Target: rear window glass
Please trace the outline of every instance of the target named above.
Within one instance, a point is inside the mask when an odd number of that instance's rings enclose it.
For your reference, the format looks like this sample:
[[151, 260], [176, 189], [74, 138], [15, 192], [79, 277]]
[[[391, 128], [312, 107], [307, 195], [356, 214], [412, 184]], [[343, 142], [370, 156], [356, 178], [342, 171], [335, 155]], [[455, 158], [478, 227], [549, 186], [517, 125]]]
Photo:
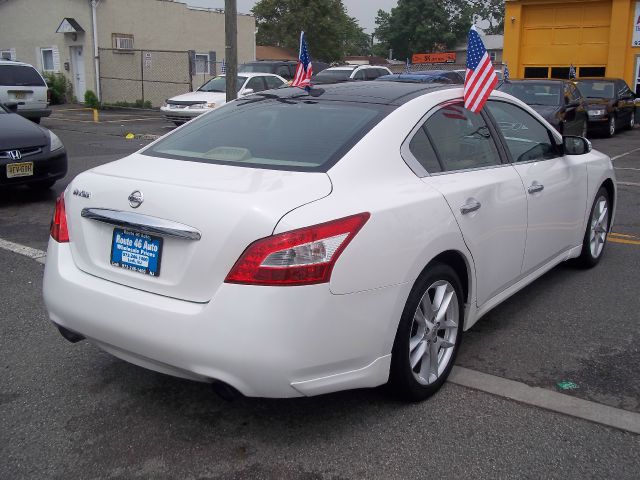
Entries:
[[590, 81], [578, 81], [577, 85], [578, 87], [585, 97], [594, 98], [615, 98], [615, 87], [613, 82], [607, 81]]
[[328, 82], [342, 81], [347, 80], [350, 76], [354, 70], [324, 70], [316, 75], [315, 75], [314, 79], [319, 82]]
[[352, 146], [390, 111], [390, 106], [344, 102], [325, 102], [305, 99], [301, 101], [290, 99], [257, 99], [253, 96], [227, 105], [196, 119], [143, 152], [147, 155], [183, 160], [220, 164], [297, 171], [326, 171]]
[[539, 84], [531, 82], [523, 82], [521, 83], [503, 83], [498, 89], [514, 96], [529, 105], [557, 106], [561, 104], [562, 96], [561, 84]]
[[244, 64], [239, 66], [238, 72], [251, 73], [274, 73], [275, 67], [273, 64]]
[[0, 86], [46, 86], [45, 82], [35, 69], [33, 67], [21, 65], [0, 65]]

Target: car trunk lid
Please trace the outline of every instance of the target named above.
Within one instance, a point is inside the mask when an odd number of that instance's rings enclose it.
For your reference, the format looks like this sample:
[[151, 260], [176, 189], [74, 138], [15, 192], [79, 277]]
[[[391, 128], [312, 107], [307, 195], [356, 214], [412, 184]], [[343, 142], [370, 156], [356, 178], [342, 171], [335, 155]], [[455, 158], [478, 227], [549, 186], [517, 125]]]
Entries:
[[[279, 219], [292, 209], [326, 196], [331, 192], [331, 183], [326, 173], [310, 173], [248, 168], [159, 158], [136, 154], [84, 173], [75, 179], [67, 190], [65, 198], [72, 256], [77, 267], [89, 274], [131, 287], [171, 297], [197, 302], [209, 301], [245, 248], [255, 240], [271, 235]], [[141, 242], [161, 238], [157, 260], [158, 276], [125, 269], [113, 264], [113, 250], [119, 243], [136, 249], [135, 238], [127, 235], [132, 232], [142, 233]], [[167, 234], [146, 227], [153, 223], [192, 234], [186, 235]], [[140, 192], [140, 197], [132, 196], [132, 205], [142, 198], [141, 204], [133, 209], [129, 199], [133, 192]], [[124, 216], [128, 222], [119, 223]], [[133, 251], [126, 255], [138, 255]]]

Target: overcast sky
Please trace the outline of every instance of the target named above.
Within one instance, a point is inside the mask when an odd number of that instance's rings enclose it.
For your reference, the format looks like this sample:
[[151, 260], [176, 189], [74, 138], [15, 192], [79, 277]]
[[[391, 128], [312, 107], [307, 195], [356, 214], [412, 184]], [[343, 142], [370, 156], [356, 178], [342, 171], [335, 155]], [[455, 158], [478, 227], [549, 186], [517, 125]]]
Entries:
[[[350, 16], [355, 17], [358, 21], [360, 26], [364, 28], [367, 33], [372, 34], [375, 27], [375, 18], [378, 10], [381, 9], [388, 12], [397, 5], [397, 0], [343, 0], [343, 3], [346, 7]], [[224, 8], [224, 0], [179, 0], [187, 3], [191, 5], [212, 8]], [[251, 8], [255, 5], [256, 0], [237, 0], [238, 13], [250, 13]]]

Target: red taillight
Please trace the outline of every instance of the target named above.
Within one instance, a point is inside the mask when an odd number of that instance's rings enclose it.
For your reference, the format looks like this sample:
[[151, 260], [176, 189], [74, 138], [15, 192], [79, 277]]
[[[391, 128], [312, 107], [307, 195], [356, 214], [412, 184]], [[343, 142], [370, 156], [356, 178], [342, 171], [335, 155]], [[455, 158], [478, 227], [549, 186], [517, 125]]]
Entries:
[[334, 265], [342, 252], [370, 217], [368, 211], [359, 214], [324, 223], [279, 234], [258, 240], [248, 246], [230, 271], [224, 282], [257, 285], [273, 285], [286, 286], [315, 284], [328, 282]]
[[58, 242], [61, 243], [69, 242], [69, 238], [64, 199], [64, 193], [62, 193], [56, 200], [54, 213], [50, 229], [51, 237]]

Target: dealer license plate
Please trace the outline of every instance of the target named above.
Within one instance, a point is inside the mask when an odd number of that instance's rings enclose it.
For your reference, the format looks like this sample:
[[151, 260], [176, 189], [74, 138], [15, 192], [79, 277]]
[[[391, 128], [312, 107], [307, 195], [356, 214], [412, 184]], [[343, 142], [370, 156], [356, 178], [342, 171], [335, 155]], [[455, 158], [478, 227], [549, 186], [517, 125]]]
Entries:
[[24, 92], [16, 92], [14, 93], [15, 99], [22, 100], [20, 99], [25, 99], [26, 95], [26, 93]]
[[33, 162], [22, 162], [18, 163], [11, 163], [6, 165], [6, 174], [7, 178], [24, 177], [33, 175]]
[[161, 237], [157, 237], [125, 229], [115, 228], [113, 232], [111, 254], [111, 265], [113, 266], [151, 276], [158, 277], [160, 273], [160, 269], [163, 240]]

